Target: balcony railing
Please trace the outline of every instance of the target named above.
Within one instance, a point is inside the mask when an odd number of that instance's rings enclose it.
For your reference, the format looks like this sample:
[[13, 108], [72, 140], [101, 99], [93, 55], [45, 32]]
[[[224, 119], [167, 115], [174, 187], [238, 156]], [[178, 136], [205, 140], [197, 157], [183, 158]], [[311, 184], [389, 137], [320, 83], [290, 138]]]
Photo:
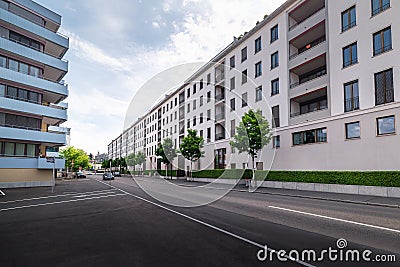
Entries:
[[392, 50], [392, 44], [390, 44], [386, 45], [386, 46], [374, 49], [374, 56], [376, 56], [385, 52]]
[[344, 25], [342, 28], [342, 32], [344, 32], [356, 26], [356, 21], [354, 21], [356, 20], [352, 21], [348, 24]]
[[216, 83], [223, 82], [221, 81], [225, 80], [225, 76], [224, 73], [220, 73], [222, 74], [216, 75], [215, 79]]
[[316, 16], [319, 12], [325, 8], [325, 6], [324, 6], [306, 18], [301, 21], [295, 23], [289, 27], [289, 31], [291, 31], [298, 27], [301, 24], [314, 16]]
[[224, 120], [226, 116], [225, 117], [225, 113], [219, 113], [221, 114], [216, 114], [215, 118], [216, 120], [217, 121]]
[[377, 8], [373, 10], [372, 11], [372, 16], [374, 16], [384, 11], [389, 8], [390, 8], [390, 2], [387, 3], [387, 4], [380, 6]]
[[300, 50], [296, 53], [292, 55], [291, 55], [289, 59], [291, 60], [304, 53], [314, 48], [320, 44], [325, 42], [326, 41], [326, 37], [324, 36], [314, 41], [309, 44], [303, 49]]
[[6, 94], [6, 95], [3, 96], [6, 98], [7, 98], [20, 101], [27, 102], [39, 105], [40, 105], [42, 104], [38, 101], [31, 100], [23, 98], [12, 96]]
[[225, 139], [225, 134], [224, 133], [220, 133], [215, 135], [215, 139], [216, 141]]
[[311, 75], [304, 78], [299, 82], [295, 83], [290, 85], [291, 90], [292, 89], [300, 85], [308, 82], [321, 77], [327, 74], [326, 68], [325, 70], [323, 70]]
[[386, 88], [385, 90], [383, 89], [380, 90], [375, 92], [376, 96], [376, 105], [380, 105], [393, 102], [394, 100], [394, 88]]
[[346, 99], [344, 102], [345, 108], [345, 112], [353, 111], [354, 110], [358, 110], [359, 108], [359, 97], [352, 97], [354, 98]]
[[0, 127], [14, 128], [19, 129], [30, 130], [35, 131], [39, 131], [39, 132], [41, 131], [40, 127], [32, 127], [16, 125], [0, 123]]
[[215, 101], [218, 102], [224, 100], [225, 100], [225, 94], [223, 93], [224, 94], [219, 94], [215, 96]]
[[328, 108], [328, 106], [322, 106], [320, 107], [307, 112], [299, 112], [293, 113], [290, 115], [291, 117], [292, 118], [300, 116], [307, 114], [308, 114], [324, 110], [327, 110]]

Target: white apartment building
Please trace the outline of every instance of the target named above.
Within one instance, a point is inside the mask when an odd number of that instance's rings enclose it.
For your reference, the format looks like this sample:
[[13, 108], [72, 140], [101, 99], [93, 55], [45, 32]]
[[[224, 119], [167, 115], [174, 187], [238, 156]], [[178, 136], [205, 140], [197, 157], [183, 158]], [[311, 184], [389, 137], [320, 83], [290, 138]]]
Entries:
[[[124, 140], [124, 134], [112, 141], [109, 147], [109, 157], [114, 158], [126, 155], [126, 151], [133, 152], [143, 151], [148, 158], [145, 169], [165, 168], [158, 163], [155, 154], [156, 147], [167, 137], [171, 138], [177, 147], [189, 129], [196, 129], [205, 141], [205, 156], [195, 167], [199, 169], [248, 168], [250, 161], [247, 155], [236, 153], [229, 144], [242, 115], [250, 109], [260, 109], [269, 120], [274, 132], [273, 141], [262, 152], [257, 159], [257, 169], [288, 170], [399, 170], [400, 158], [395, 156], [400, 147], [398, 120], [400, 116], [400, 52], [400, 1], [386, 0], [354, 0], [346, 1], [324, 0], [289, 0], [247, 33], [239, 37], [194, 74], [180, 88], [169, 95], [123, 133], [130, 132], [134, 138]], [[189, 163], [178, 157], [173, 168], [187, 169]], [[126, 148], [121, 148], [120, 144], [124, 144]]]

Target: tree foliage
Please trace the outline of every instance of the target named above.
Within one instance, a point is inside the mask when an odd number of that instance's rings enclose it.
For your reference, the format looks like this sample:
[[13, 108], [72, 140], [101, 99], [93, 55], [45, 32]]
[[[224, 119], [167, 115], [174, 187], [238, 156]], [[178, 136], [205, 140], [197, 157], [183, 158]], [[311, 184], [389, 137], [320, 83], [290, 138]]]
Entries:
[[173, 160], [177, 157], [177, 152], [173, 145], [172, 139], [168, 138], [165, 138], [162, 144], [160, 144], [156, 150], [155, 154], [159, 157], [161, 162], [167, 165], [171, 164]]
[[188, 129], [188, 136], [184, 137], [180, 146], [180, 151], [183, 156], [187, 159], [192, 162], [196, 161], [202, 157], [204, 156], [204, 152], [200, 150], [202, 149], [204, 144], [204, 140], [203, 137], [197, 136], [197, 132], [196, 130]]
[[65, 162], [66, 168], [71, 169], [74, 171], [78, 171], [80, 166], [83, 170], [89, 167], [89, 157], [86, 153], [86, 152], [81, 149], [78, 149], [72, 146], [70, 146], [60, 152], [61, 157], [65, 159]]

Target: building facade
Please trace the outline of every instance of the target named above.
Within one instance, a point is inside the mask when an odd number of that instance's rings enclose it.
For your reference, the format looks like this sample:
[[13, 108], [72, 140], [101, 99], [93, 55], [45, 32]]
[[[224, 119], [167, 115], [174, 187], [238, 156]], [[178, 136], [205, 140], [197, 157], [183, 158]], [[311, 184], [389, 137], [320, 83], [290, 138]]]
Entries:
[[[147, 155], [146, 169], [164, 168], [157, 161], [155, 154], [156, 147], [167, 137], [172, 139], [177, 148], [189, 129], [196, 129], [205, 141], [205, 157], [200, 160], [196, 167], [200, 169], [251, 168], [250, 161], [247, 155], [237, 153], [229, 144], [244, 113], [251, 109], [260, 109], [269, 120], [273, 130], [273, 139], [257, 158], [257, 169], [291, 170], [399, 170], [400, 159], [395, 155], [400, 148], [398, 124], [400, 113], [400, 54], [396, 49], [400, 44], [400, 9], [400, 1], [386, 0], [359, 0], [345, 1], [323, 0], [289, 0], [256, 25], [253, 29], [237, 38], [229, 45], [188, 79], [185, 84], [158, 104], [125, 132], [133, 131], [133, 137], [125, 145], [131, 152], [143, 151]], [[123, 134], [109, 145], [109, 157], [113, 158], [124, 154], [117, 144], [123, 143]], [[187, 169], [189, 163], [178, 157], [174, 163], [174, 168]]]
[[68, 129], [59, 126], [67, 120], [67, 103], [61, 102], [68, 97], [68, 88], [63, 79], [68, 71], [68, 63], [63, 58], [69, 47], [69, 39], [57, 32], [61, 23], [61, 16], [30, 0], [0, 0], [0, 162], [0, 187], [17, 187], [48, 186], [52, 184], [52, 168], [60, 169], [64, 168], [64, 160], [56, 158], [55, 163], [51, 163], [46, 160], [46, 156], [52, 155], [57, 152], [59, 147], [66, 144]]

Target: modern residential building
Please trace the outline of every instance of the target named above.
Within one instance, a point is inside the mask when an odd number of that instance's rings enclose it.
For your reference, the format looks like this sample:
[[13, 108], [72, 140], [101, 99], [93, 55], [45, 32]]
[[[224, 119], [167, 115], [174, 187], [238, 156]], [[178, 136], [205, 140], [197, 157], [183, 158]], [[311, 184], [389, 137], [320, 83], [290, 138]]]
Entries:
[[[169, 95], [124, 132], [133, 132], [134, 138], [124, 143], [129, 151], [143, 151], [148, 157], [145, 169], [157, 169], [162, 167], [155, 155], [155, 148], [167, 137], [171, 137], [177, 148], [188, 128], [196, 129], [205, 140], [205, 156], [196, 167], [201, 169], [246, 168], [251, 167], [248, 155], [238, 154], [229, 144], [242, 115], [251, 108], [260, 110], [269, 119], [274, 132], [273, 140], [257, 158], [257, 169], [288, 170], [399, 170], [400, 160], [396, 152], [400, 150], [399, 124], [400, 112], [400, 52], [400, 1], [386, 0], [357, 0], [347, 1], [325, 0], [288, 0], [274, 12], [259, 22], [253, 29], [237, 38], [222, 51], [189, 78], [184, 85]], [[123, 142], [123, 134], [109, 145], [109, 157], [114, 158], [125, 153], [117, 145]], [[174, 161], [175, 168], [187, 169], [189, 163], [179, 158]]]
[[59, 125], [67, 120], [67, 111], [68, 105], [62, 101], [68, 97], [68, 88], [63, 79], [68, 71], [68, 62], [62, 59], [69, 47], [69, 39], [57, 32], [61, 23], [61, 16], [30, 0], [0, 0], [0, 162], [0, 187], [17, 187], [48, 186], [52, 184], [52, 168], [60, 169], [64, 168], [64, 160], [56, 158], [54, 164], [47, 161], [46, 156], [53, 156], [59, 147], [66, 144], [66, 137], [69, 130]]

